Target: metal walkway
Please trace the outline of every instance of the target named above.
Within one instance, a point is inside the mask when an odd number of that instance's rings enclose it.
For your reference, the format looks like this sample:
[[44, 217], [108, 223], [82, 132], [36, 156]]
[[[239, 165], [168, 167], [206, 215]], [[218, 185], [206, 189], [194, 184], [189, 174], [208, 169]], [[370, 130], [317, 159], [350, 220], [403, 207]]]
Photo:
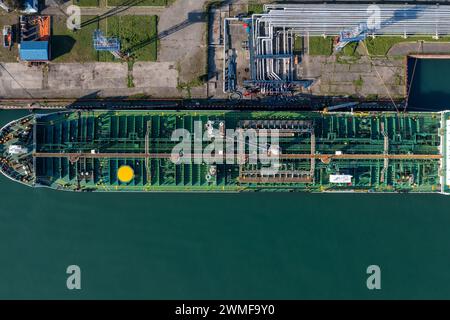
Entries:
[[[279, 159], [319, 159], [324, 162], [328, 162], [333, 159], [371, 160], [378, 159], [407, 159], [412, 160], [441, 159], [443, 155], [435, 154], [281, 154]], [[171, 153], [57, 153], [37, 152], [32, 155], [39, 158], [71, 158], [75, 160], [81, 158], [99, 158], [122, 159], [144, 158], [163, 159], [170, 159], [172, 155]], [[201, 158], [205, 158], [205, 154], [185, 154], [184, 157]]]

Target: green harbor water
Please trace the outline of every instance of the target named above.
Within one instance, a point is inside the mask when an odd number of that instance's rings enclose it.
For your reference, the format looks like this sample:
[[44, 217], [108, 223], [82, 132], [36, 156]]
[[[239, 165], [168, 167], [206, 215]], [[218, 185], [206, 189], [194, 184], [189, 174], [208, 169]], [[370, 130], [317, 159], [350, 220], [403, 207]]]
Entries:
[[[0, 298], [82, 299], [108, 298], [169, 299], [298, 299], [323, 298], [327, 299], [350, 298], [368, 299], [391, 298], [450, 298], [450, 197], [439, 195], [398, 195], [259, 193], [235, 194], [179, 194], [73, 193], [28, 188], [0, 176]], [[366, 286], [366, 267], [373, 264], [381, 267], [381, 290], [369, 291]], [[66, 285], [66, 267], [74, 264], [81, 267], [81, 290], [67, 290]], [[0, 111], [1, 124], [21, 116], [21, 112]]]

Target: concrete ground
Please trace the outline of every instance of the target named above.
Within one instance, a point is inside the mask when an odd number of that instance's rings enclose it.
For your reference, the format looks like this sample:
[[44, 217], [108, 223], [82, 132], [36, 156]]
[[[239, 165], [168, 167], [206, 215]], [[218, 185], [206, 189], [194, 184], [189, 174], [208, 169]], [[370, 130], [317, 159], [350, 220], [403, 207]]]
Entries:
[[144, 88], [148, 87], [153, 88], [160, 88], [169, 87], [176, 88], [177, 82], [178, 73], [174, 64], [169, 62], [138, 62], [134, 64], [133, 72], [133, 76], [134, 82], [135, 87]]
[[245, 49], [242, 45], [244, 41], [248, 40], [248, 36], [246, 32], [242, 22], [238, 23], [230, 23], [230, 34], [232, 34], [232, 40], [230, 44], [231, 48], [235, 49], [237, 68], [237, 80], [238, 84], [242, 85], [245, 80], [249, 80], [251, 76], [249, 69], [250, 61], [249, 50]]
[[405, 73], [404, 60], [396, 58], [374, 58], [370, 59], [366, 56], [356, 59], [350, 58], [346, 59], [341, 57], [331, 56], [310, 56], [306, 55], [304, 58], [301, 73], [304, 78], [312, 79], [316, 81], [306, 92], [318, 95], [336, 95], [373, 97], [394, 98], [403, 97], [405, 94]]
[[122, 89], [127, 87], [127, 65], [119, 63], [90, 63], [80, 64], [65, 63], [63, 64], [50, 64], [48, 70], [48, 77], [47, 81], [43, 83], [43, 89], [52, 90], [64, 90], [62, 91], [81, 89], [90, 91], [91, 90], [104, 90], [110, 88], [115, 88]]
[[211, 12], [209, 24], [210, 25], [209, 36], [208, 61], [209, 61], [208, 72], [209, 76], [208, 87], [208, 92], [209, 96], [220, 97], [225, 97], [229, 96], [223, 93], [223, 61], [224, 57], [223, 38], [223, 22], [224, 18], [228, 17], [228, 11], [221, 7], [217, 8], [213, 8]]
[[160, 48], [158, 56], [158, 61], [175, 63], [179, 72], [180, 82], [189, 82], [206, 73], [207, 54], [206, 39], [206, 16], [203, 12], [206, 0], [177, 0], [174, 4], [164, 10], [159, 17], [158, 28], [160, 36]]
[[176, 89], [178, 73], [172, 63], [138, 62], [132, 72], [133, 87], [128, 87], [128, 67], [126, 63], [63, 63], [51, 64], [47, 67], [29, 67], [23, 64], [15, 63], [1, 63], [0, 68], [0, 98], [46, 98], [98, 96], [102, 97], [115, 96], [127, 96], [141, 93], [152, 96], [169, 97], [179, 95], [179, 90]]

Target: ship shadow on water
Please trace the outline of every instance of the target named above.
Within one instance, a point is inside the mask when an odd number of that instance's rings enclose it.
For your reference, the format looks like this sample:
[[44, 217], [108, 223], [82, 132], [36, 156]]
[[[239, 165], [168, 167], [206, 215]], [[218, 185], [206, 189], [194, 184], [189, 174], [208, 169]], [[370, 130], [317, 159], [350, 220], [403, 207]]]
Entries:
[[415, 94], [411, 94], [407, 110], [412, 111], [439, 111], [450, 110], [450, 92], [434, 91], [436, 92], [431, 92], [423, 93], [419, 92]]

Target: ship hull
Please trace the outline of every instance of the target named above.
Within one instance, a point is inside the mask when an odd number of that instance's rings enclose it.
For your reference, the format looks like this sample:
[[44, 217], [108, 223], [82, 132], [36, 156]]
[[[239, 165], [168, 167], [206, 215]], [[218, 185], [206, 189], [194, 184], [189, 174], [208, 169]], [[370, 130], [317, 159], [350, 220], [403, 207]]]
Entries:
[[355, 113], [287, 112], [179, 111], [99, 111], [70, 111], [28, 116], [8, 124], [0, 130], [1, 172], [10, 179], [32, 187], [45, 187], [57, 190], [87, 192], [280, 192], [326, 192], [379, 193], [408, 192], [421, 193], [448, 193], [447, 164], [448, 112], [434, 113], [428, 112], [401, 114], [390, 112]]

